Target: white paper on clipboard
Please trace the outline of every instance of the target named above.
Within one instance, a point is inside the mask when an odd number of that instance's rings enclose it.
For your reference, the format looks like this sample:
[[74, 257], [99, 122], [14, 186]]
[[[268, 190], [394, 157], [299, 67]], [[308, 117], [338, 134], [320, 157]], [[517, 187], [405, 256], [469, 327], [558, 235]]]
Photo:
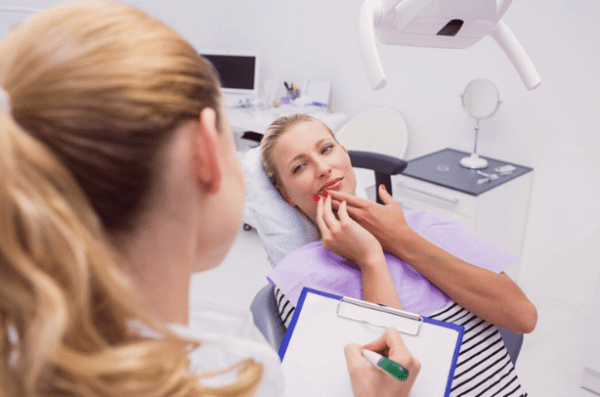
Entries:
[[314, 290], [305, 289], [302, 306], [298, 305], [299, 311], [290, 325], [280, 351], [285, 379], [287, 397], [316, 396], [353, 396], [343, 348], [349, 343], [365, 344], [376, 339], [384, 332], [386, 327], [396, 327], [401, 333], [404, 341], [411, 352], [421, 363], [421, 370], [410, 393], [410, 397], [441, 397], [449, 395], [450, 387], [462, 337], [462, 327], [452, 324], [441, 326], [439, 321], [427, 319], [420, 325], [417, 336], [402, 332], [406, 319], [398, 317], [395, 321], [391, 315], [385, 327], [372, 325], [369, 320], [370, 309], [362, 308], [366, 322], [357, 321], [336, 315], [340, 301], [330, 294], [310, 293]]

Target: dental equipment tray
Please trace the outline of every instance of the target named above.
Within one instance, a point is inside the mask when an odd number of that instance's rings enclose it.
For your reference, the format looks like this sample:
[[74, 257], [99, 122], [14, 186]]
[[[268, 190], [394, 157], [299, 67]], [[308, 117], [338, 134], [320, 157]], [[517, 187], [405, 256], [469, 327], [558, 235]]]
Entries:
[[[472, 195], [477, 196], [509, 181], [534, 170], [531, 168], [483, 156], [479, 156], [488, 160], [488, 165], [485, 169], [477, 170], [468, 169], [460, 165], [460, 158], [467, 157], [471, 154], [453, 149], [447, 148], [409, 161], [402, 175], [417, 179]], [[510, 164], [515, 169], [510, 172], [500, 172], [495, 170]]]

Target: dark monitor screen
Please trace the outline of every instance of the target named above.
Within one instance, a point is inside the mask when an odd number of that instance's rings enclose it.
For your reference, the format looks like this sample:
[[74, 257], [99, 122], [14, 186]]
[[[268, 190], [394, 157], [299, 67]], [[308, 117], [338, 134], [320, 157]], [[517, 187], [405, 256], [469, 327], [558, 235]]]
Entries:
[[214, 65], [220, 76], [222, 87], [227, 89], [250, 90], [254, 90], [256, 66], [256, 56], [229, 55], [201, 54]]

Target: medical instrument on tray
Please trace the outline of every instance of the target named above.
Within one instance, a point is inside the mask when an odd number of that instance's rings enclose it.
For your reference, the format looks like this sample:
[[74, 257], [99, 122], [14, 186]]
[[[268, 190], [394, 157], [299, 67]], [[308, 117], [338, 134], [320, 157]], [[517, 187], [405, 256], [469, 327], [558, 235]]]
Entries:
[[499, 178], [497, 174], [488, 174], [483, 172], [479, 170], [477, 170], [477, 174], [478, 174], [485, 177], [489, 178], [490, 180], [494, 180]]
[[494, 169], [494, 171], [499, 173], [503, 176], [512, 174], [516, 169], [516, 167], [510, 164], [505, 164], [507, 165], [500, 166]]

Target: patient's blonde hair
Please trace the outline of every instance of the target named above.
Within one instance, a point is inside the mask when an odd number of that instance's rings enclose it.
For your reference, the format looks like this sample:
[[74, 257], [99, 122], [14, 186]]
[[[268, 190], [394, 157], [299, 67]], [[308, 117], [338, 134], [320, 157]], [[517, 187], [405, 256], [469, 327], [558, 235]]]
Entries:
[[279, 193], [283, 196], [283, 188], [281, 179], [273, 158], [273, 154], [276, 144], [281, 136], [292, 127], [302, 123], [309, 122], [317, 123], [323, 126], [331, 135], [336, 142], [338, 142], [332, 130], [324, 123], [320, 120], [307, 114], [302, 113], [299, 113], [281, 117], [271, 123], [267, 128], [261, 141], [261, 163], [267, 175]]
[[[157, 176], [158, 157], [174, 129], [187, 119], [197, 119], [205, 106], [218, 110], [219, 84], [210, 67], [184, 39], [159, 21], [133, 8], [112, 3], [90, 2], [56, 6], [24, 23], [9, 34], [0, 47], [0, 85], [10, 94], [12, 112], [0, 112], [0, 396], [251, 396], [261, 380], [262, 366], [251, 359], [237, 364], [238, 379], [230, 385], [214, 388], [201, 385], [204, 375], [190, 375], [188, 352], [197, 345], [174, 335], [143, 310], [139, 296], [121, 269], [122, 259], [113, 246], [111, 234], [131, 231]], [[158, 338], [145, 337], [129, 329], [134, 319], [162, 335]]]

